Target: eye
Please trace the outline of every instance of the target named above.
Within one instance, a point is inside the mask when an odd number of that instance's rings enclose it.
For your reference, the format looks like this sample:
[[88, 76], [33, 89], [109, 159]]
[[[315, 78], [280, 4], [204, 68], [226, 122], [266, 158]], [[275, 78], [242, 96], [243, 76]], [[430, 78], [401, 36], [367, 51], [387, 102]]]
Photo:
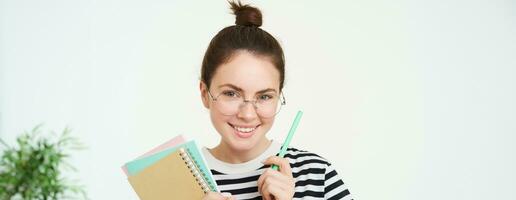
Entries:
[[259, 100], [263, 100], [262, 101], [266, 100], [270, 100], [274, 98], [274, 96], [268, 94], [264, 94], [259, 96]]
[[238, 92], [231, 90], [225, 90], [227, 91], [223, 91], [222, 94], [227, 97], [238, 97], [240, 96]]

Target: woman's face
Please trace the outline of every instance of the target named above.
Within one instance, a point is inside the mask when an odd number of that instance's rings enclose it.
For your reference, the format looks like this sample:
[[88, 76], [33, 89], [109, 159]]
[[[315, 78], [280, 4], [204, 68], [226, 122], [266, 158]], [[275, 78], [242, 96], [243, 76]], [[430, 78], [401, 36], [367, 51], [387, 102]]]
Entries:
[[[229, 61], [219, 66], [212, 79], [211, 85], [209, 90], [216, 99], [219, 94], [228, 94], [227, 91], [236, 91], [247, 100], [254, 100], [264, 94], [263, 91], [268, 89], [267, 94], [274, 93], [279, 97], [279, 72], [270, 61], [267, 57], [256, 56], [246, 51], [239, 51], [233, 55]], [[227, 115], [222, 113], [217, 104], [210, 98], [205, 84], [201, 82], [201, 90], [204, 106], [209, 109], [212, 122], [215, 128], [221, 136], [222, 140], [222, 144], [236, 151], [247, 151], [252, 149], [257, 146], [269, 145], [265, 135], [270, 129], [274, 121], [274, 117], [264, 118], [259, 115], [252, 103], [246, 103], [240, 107], [236, 113], [232, 115]]]

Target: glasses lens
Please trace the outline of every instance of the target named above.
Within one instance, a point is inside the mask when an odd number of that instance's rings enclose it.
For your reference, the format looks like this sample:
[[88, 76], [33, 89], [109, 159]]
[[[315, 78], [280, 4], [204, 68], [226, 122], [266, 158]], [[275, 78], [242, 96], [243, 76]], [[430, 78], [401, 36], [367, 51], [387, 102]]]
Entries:
[[[223, 115], [234, 115], [238, 113], [240, 109], [244, 104], [244, 97], [238, 93], [234, 91], [224, 91], [219, 94], [214, 100], [215, 106]], [[282, 96], [272, 95], [260, 95], [255, 101], [246, 103], [252, 103], [257, 113], [260, 117], [267, 118], [274, 117], [281, 109], [284, 104], [284, 99]]]
[[282, 102], [281, 99], [276, 96], [275, 97], [269, 100], [264, 101], [260, 101], [260, 100], [256, 102], [257, 110], [257, 114], [262, 117], [265, 118], [270, 118], [275, 116], [280, 111], [283, 104], [283, 100]]
[[222, 114], [227, 115], [233, 115], [237, 113], [239, 109], [239, 107], [242, 103], [243, 101], [241, 95], [234, 91], [224, 91], [219, 94], [216, 98], [216, 99], [215, 103], [217, 108]]

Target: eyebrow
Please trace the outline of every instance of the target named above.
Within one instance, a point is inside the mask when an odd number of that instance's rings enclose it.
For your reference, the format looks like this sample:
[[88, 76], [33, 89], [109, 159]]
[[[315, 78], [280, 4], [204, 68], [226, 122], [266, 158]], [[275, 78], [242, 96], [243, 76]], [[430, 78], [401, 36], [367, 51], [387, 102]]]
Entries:
[[[224, 84], [217, 87], [219, 88], [223, 87], [227, 86], [225, 87], [230, 87], [240, 92], [243, 92], [243, 89], [232, 84], [228, 84], [230, 83], [226, 84]], [[256, 93], [256, 94], [260, 93], [264, 93], [267, 92], [272, 91], [276, 92], [276, 90], [272, 88], [269, 88], [261, 90], [257, 92]]]

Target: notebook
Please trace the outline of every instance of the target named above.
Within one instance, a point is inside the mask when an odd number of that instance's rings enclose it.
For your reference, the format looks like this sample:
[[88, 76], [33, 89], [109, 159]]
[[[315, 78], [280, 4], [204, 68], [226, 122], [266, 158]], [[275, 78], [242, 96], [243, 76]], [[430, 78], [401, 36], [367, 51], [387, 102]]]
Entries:
[[[173, 147], [186, 141], [184, 136], [183, 135], [179, 135], [162, 144], [150, 150], [142, 155], [138, 157], [138, 159], [141, 158], [151, 155], [164, 150], [168, 148]], [[122, 169], [126, 175], [130, 175], [125, 164], [123, 167], [122, 165]]]
[[169, 145], [156, 152], [147, 152], [144, 156], [129, 162], [122, 167], [128, 176], [128, 180], [135, 191], [142, 200], [180, 199], [202, 199], [206, 193], [210, 191], [219, 192], [210, 170], [205, 161], [194, 140], [172, 146]]

